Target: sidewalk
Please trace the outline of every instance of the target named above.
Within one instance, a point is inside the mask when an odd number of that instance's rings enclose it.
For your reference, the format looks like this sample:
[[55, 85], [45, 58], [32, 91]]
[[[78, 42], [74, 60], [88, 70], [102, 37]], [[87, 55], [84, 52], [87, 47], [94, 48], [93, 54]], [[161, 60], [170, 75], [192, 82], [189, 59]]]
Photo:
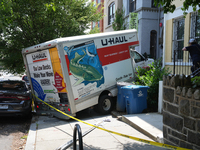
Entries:
[[[99, 115], [94, 112], [84, 111], [77, 114], [77, 118], [91, 124], [100, 124], [100, 127], [113, 131], [143, 139], [153, 141], [151, 137], [149, 137], [150, 132], [153, 137], [157, 137], [157, 135], [162, 134], [162, 119], [162, 115], [156, 113], [142, 114], [124, 115], [120, 117], [122, 121], [118, 118], [112, 117], [112, 115], [102, 116]], [[73, 139], [73, 131], [75, 124], [79, 124], [82, 130], [82, 134], [92, 128], [91, 126], [75, 121], [71, 119], [66, 121], [55, 118], [51, 118], [47, 116], [37, 116], [33, 117], [26, 145], [25, 150], [55, 150], [66, 143]], [[99, 129], [95, 129], [83, 137], [83, 146], [84, 150], [144, 150], [164, 150], [164, 148], [154, 146], [143, 143], [111, 133]], [[137, 126], [137, 122], [141, 129], [137, 130], [132, 127], [133, 125]], [[144, 131], [148, 132], [149, 134], [145, 133], [146, 135], [143, 134]], [[73, 149], [73, 146], [72, 146], [67, 149]], [[145, 126], [141, 127], [141, 122]], [[152, 124], [154, 122], [159, 122], [156, 124]], [[152, 122], [150, 121], [154, 118], [153, 122]]]
[[163, 116], [161, 114], [157, 113], [148, 113], [146, 114], [137, 114], [123, 115], [122, 117], [122, 121], [123, 121], [139, 131], [153, 140], [160, 143], [163, 143]]

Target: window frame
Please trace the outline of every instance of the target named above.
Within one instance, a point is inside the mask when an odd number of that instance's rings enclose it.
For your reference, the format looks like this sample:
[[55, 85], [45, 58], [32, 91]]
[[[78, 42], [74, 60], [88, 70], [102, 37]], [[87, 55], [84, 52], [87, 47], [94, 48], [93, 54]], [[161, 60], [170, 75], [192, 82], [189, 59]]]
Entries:
[[[129, 0], [129, 12], [134, 12], [136, 9], [136, 0]], [[133, 3], [133, 8], [132, 6]]]
[[115, 14], [115, 2], [112, 2], [108, 7], [108, 25], [111, 25], [114, 20]]
[[[198, 19], [200, 23], [200, 13], [199, 15], [197, 10], [196, 12], [191, 13], [190, 23], [191, 21], [190, 30], [190, 38], [194, 38], [197, 42], [199, 44], [200, 44], [200, 35], [198, 36], [197, 34], [196, 36], [197, 29], [197, 25], [200, 26], [198, 22], [197, 23], [197, 19]], [[199, 26], [199, 30], [200, 32], [200, 28]]]
[[[175, 59], [175, 61], [183, 60], [183, 54], [182, 49], [184, 46], [184, 35], [185, 37], [184, 33], [185, 23], [185, 18], [183, 17], [175, 19], [174, 18], [173, 25], [173, 42], [172, 57], [173, 62], [174, 60]], [[182, 38], [178, 38], [178, 34], [180, 33], [177, 33], [182, 31], [178, 30], [180, 29], [179, 26], [182, 21], [182, 26], [183, 24], [182, 28], [183, 32], [182, 30], [183, 33], [182, 34]], [[174, 59], [174, 54], [175, 50], [179, 52], [177, 54], [179, 55], [176, 55], [176, 59], [175, 57]], [[182, 42], [182, 46], [179, 47], [179, 43]]]

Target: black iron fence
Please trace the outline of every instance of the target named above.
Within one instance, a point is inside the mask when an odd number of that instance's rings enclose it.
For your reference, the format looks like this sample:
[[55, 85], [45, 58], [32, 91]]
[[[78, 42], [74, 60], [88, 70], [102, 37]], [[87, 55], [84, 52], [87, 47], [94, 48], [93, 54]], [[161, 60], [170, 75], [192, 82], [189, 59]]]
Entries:
[[182, 75], [180, 74], [189, 75], [193, 72], [191, 72], [192, 61], [188, 52], [186, 51], [178, 50], [174, 50], [173, 61], [173, 74], [177, 74]]

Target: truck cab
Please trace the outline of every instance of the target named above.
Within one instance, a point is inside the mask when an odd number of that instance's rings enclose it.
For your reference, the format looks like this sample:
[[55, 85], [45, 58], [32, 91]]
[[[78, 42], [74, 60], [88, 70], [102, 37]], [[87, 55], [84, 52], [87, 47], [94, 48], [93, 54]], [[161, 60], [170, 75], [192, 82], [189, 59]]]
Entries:
[[130, 49], [130, 53], [133, 63], [134, 68], [138, 68], [139, 65], [141, 68], [145, 68], [154, 62], [154, 59], [149, 58], [145, 57], [141, 54], [135, 50], [134, 49]]

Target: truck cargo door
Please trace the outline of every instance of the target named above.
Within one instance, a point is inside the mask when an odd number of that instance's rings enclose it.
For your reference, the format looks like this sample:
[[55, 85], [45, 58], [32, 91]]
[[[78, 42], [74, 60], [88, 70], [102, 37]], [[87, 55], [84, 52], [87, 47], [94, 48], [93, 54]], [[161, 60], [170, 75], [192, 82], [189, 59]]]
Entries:
[[56, 56], [57, 51], [56, 47], [51, 49], [44, 50], [37, 52], [31, 53], [26, 55], [26, 57], [30, 73], [32, 86], [36, 96], [42, 100], [46, 101], [47, 102], [60, 102], [59, 92], [66, 92], [66, 91], [63, 79], [61, 67], [59, 67], [59, 59], [57, 54]]

